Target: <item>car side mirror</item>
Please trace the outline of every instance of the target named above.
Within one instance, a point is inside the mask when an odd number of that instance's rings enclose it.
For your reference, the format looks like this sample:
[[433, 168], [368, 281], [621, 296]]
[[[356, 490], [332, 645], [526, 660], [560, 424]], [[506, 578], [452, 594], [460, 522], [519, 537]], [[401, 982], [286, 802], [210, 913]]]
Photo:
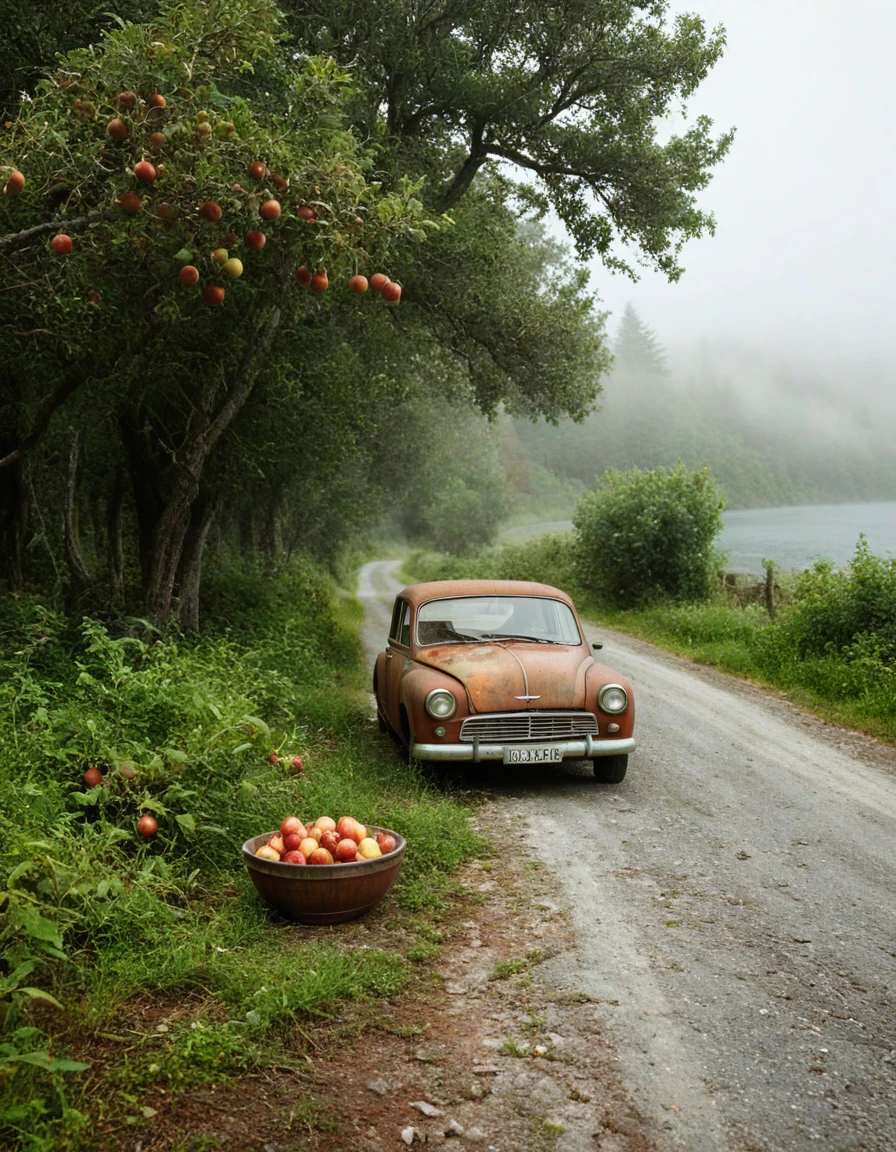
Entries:
[[601, 642], [591, 642], [591, 646], [593, 650], [597, 650], [602, 649], [603, 645]]

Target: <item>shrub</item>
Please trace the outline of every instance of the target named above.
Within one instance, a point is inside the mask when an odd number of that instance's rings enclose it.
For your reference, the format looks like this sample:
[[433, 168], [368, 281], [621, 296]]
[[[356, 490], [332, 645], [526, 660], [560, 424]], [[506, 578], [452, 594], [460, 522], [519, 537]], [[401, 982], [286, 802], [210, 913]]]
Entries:
[[896, 560], [871, 556], [866, 539], [861, 536], [849, 566], [837, 571], [829, 561], [820, 561], [797, 580], [793, 609], [786, 618], [785, 631], [787, 640], [802, 657], [829, 656], [866, 657], [872, 650], [881, 663], [896, 664]]
[[414, 582], [451, 579], [506, 579], [535, 581], [552, 585], [575, 595], [577, 588], [577, 576], [575, 564], [574, 537], [569, 533], [553, 533], [518, 544], [507, 544], [485, 550], [475, 556], [463, 559], [458, 557], [422, 552], [413, 553], [404, 566], [403, 571], [408, 579]]
[[707, 600], [712, 594], [716, 556], [713, 543], [722, 526], [723, 501], [708, 469], [689, 472], [680, 461], [673, 469], [607, 471], [594, 491], [581, 498], [572, 517], [577, 534], [578, 578], [585, 589], [622, 607], [633, 607], [666, 598], [683, 602]]

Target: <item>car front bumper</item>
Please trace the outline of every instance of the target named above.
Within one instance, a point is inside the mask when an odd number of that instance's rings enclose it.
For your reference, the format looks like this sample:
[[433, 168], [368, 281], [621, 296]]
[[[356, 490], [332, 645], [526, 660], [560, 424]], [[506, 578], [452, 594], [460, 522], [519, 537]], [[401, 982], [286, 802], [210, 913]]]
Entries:
[[[475, 743], [414, 743], [410, 749], [411, 755], [419, 760], [440, 761], [467, 761], [476, 763], [487, 760], [503, 761], [505, 745], [496, 743]], [[590, 735], [580, 739], [560, 741], [546, 741], [544, 746], [561, 749], [562, 759], [586, 759], [608, 756], [629, 754], [635, 750], [636, 742], [634, 737], [615, 739], [597, 739]]]

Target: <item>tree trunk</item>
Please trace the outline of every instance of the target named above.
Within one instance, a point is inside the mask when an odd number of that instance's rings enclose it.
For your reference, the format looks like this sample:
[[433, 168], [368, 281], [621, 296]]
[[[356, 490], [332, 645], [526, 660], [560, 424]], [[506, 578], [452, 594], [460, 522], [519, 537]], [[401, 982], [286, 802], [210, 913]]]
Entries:
[[28, 488], [26, 472], [27, 460], [21, 459], [0, 472], [0, 578], [5, 579], [9, 591], [18, 591], [24, 585], [23, 546], [28, 516]]
[[156, 525], [153, 537], [150, 569], [145, 589], [146, 608], [151, 620], [160, 627], [168, 626], [171, 614], [172, 602], [193, 506], [197, 498], [205, 462], [217, 441], [229, 427], [251, 393], [259, 367], [277, 332], [281, 313], [276, 305], [248, 340], [244, 355], [226, 390], [226, 398], [216, 414], [212, 414], [213, 396], [209, 395], [200, 407], [176, 456], [168, 500]]
[[77, 591], [93, 584], [93, 579], [84, 562], [80, 547], [77, 517], [76, 496], [79, 447], [79, 435], [75, 433], [70, 448], [64, 507], [64, 541], [66, 560]]
[[179, 591], [178, 617], [181, 628], [186, 631], [199, 629], [199, 600], [202, 566], [206, 543], [219, 503], [217, 496], [200, 495], [194, 504], [189, 526], [183, 546], [178, 584]]
[[105, 526], [107, 567], [111, 600], [115, 606], [120, 607], [124, 604], [124, 572], [123, 519], [124, 483], [120, 468], [116, 474], [115, 483], [106, 505]]

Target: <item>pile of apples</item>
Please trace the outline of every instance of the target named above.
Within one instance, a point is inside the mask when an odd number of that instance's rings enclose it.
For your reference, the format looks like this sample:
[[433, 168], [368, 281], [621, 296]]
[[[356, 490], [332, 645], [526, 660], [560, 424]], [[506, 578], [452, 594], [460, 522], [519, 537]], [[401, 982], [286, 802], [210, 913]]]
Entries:
[[338, 821], [328, 816], [320, 816], [307, 828], [296, 816], [288, 816], [282, 821], [279, 832], [273, 834], [256, 850], [255, 855], [262, 859], [296, 865], [330, 865], [336, 863], [361, 862], [383, 856], [395, 851], [397, 844], [394, 836], [386, 832], [378, 832], [375, 837], [368, 835], [367, 827], [350, 816], [341, 816]]

